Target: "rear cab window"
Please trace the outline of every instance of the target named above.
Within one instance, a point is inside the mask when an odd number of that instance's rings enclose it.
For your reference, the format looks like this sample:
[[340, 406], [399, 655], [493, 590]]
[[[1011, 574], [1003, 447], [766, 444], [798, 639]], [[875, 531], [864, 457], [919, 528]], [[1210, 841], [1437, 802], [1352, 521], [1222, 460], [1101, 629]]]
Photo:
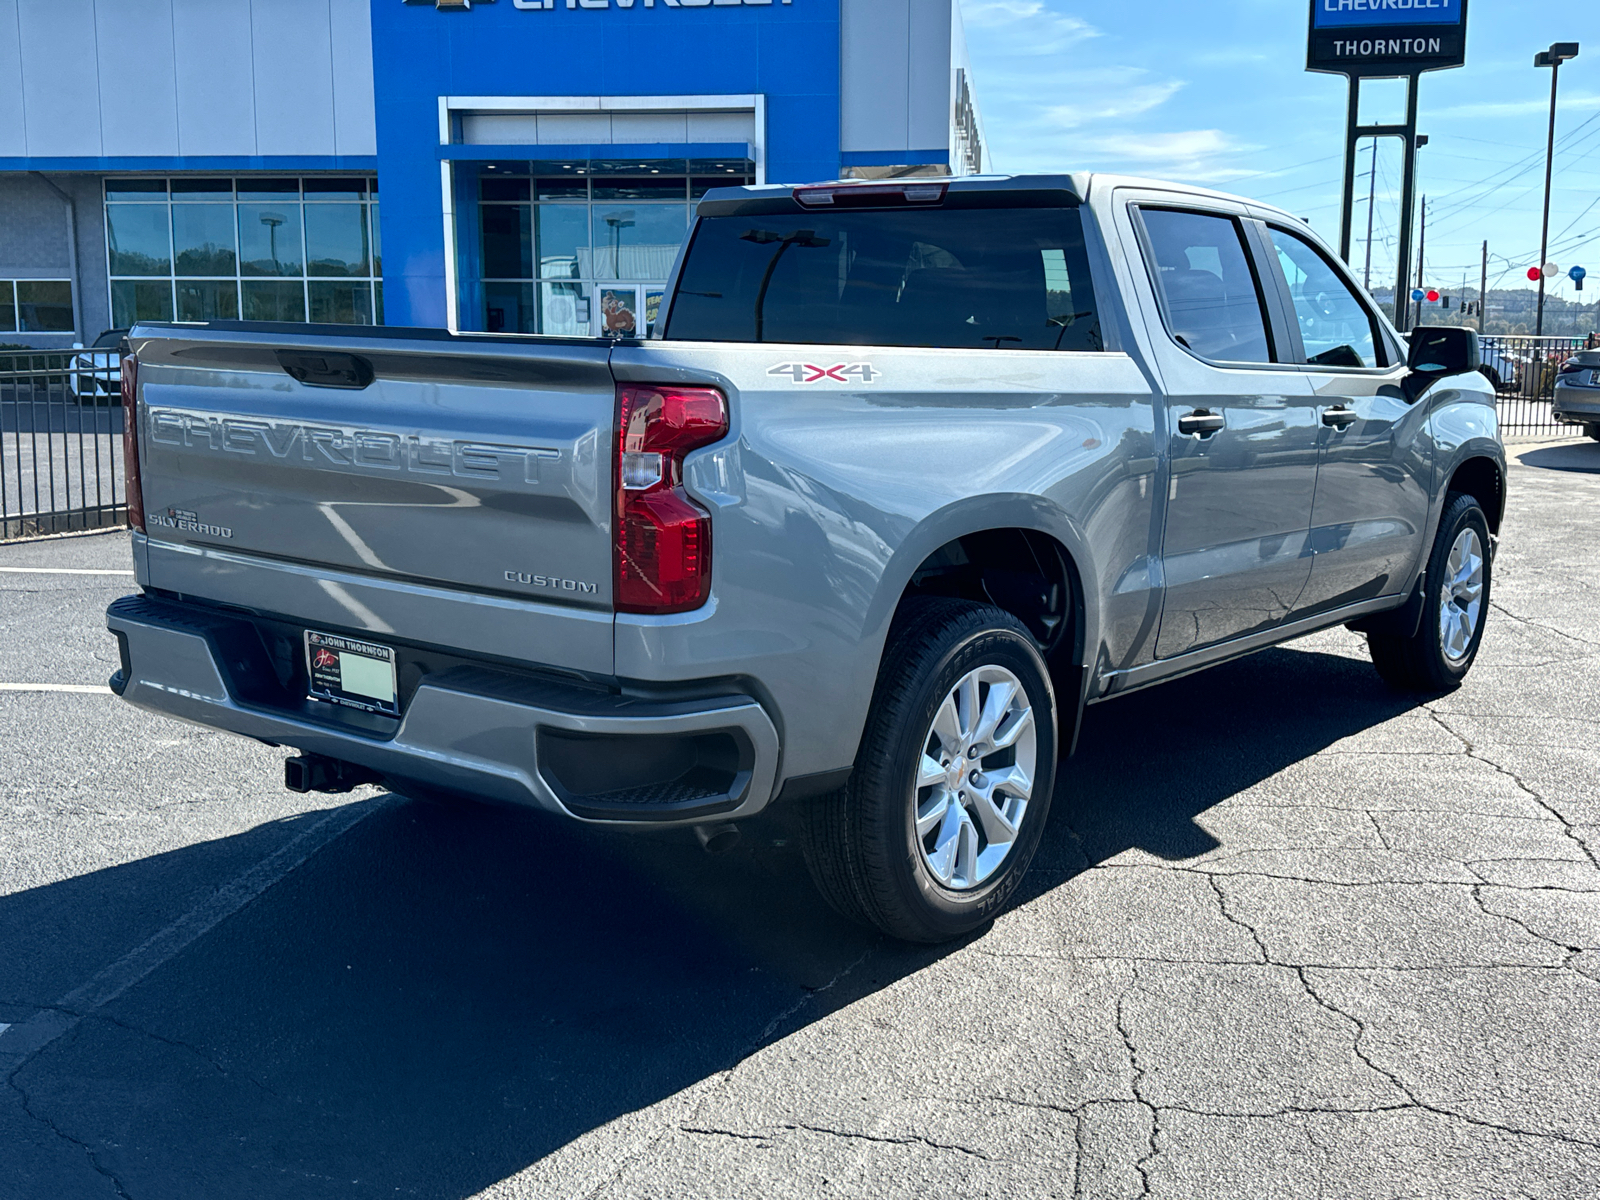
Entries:
[[1156, 283], [1163, 317], [1172, 339], [1200, 358], [1223, 363], [1272, 363], [1278, 361], [1265, 312], [1262, 294], [1237, 218], [1228, 215], [1139, 205], [1149, 270]]
[[995, 208], [851, 210], [703, 217], [697, 224], [676, 289], [664, 336], [673, 340], [936, 347], [974, 350], [1097, 351], [1104, 349], [1079, 212], [1076, 208]]

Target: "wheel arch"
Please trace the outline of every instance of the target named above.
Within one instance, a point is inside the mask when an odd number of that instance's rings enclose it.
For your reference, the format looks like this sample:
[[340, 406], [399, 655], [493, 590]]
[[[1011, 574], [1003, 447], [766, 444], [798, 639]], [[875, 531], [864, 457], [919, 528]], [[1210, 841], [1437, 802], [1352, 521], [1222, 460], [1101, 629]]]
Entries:
[[1452, 471], [1445, 488], [1445, 493], [1458, 492], [1474, 496], [1482, 507], [1491, 533], [1498, 535], [1505, 505], [1505, 479], [1503, 470], [1496, 460], [1484, 454], [1472, 454], [1459, 462]]
[[884, 573], [869, 625], [877, 635], [880, 661], [890, 622], [906, 599], [918, 595], [944, 595], [994, 604], [1017, 617], [1034, 634], [1050, 665], [1057, 695], [1062, 750], [1070, 752], [1075, 745], [1088, 683], [1087, 656], [1097, 637], [1096, 581], [1079, 532], [1063, 511], [1037, 496], [989, 497], [974, 502], [958, 503], [928, 517], [901, 544]]

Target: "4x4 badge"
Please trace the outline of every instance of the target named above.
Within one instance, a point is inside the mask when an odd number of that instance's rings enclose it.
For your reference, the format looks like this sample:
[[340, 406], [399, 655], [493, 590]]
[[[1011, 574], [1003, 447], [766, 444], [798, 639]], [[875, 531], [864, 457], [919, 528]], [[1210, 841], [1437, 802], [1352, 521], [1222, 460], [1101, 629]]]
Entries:
[[826, 380], [844, 383], [850, 382], [850, 377], [854, 377], [865, 383], [870, 383], [882, 373], [868, 362], [850, 363], [840, 363], [828, 366], [797, 362], [777, 364], [767, 371], [768, 376], [787, 375], [797, 384], [810, 384]]

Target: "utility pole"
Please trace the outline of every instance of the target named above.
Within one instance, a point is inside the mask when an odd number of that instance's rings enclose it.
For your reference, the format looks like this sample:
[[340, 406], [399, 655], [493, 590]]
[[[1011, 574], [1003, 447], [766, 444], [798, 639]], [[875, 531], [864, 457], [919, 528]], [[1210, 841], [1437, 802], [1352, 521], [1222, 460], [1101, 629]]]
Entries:
[[[1425, 249], [1426, 225], [1426, 198], [1425, 194], [1421, 197], [1420, 212], [1420, 226], [1417, 265], [1417, 275], [1415, 288], [1423, 288]], [[1418, 300], [1416, 320], [1413, 324], [1420, 325], [1422, 322], [1424, 301]]]
[[1372, 246], [1374, 211], [1376, 153], [1378, 146], [1378, 138], [1372, 138], [1371, 168], [1369, 174], [1369, 195], [1364, 278], [1364, 287], [1370, 295], [1370, 276], [1372, 257]]
[[1576, 57], [1579, 52], [1579, 44], [1575, 42], [1553, 43], [1549, 49], [1536, 55], [1535, 67], [1550, 67], [1552, 72], [1547, 141], [1546, 169], [1540, 251], [1536, 328], [1536, 336], [1541, 336], [1545, 302], [1545, 281], [1543, 269], [1546, 260], [1553, 158], [1553, 148], [1556, 113], [1558, 76], [1561, 63]]
[[1478, 310], [1478, 331], [1482, 334], [1485, 330], [1486, 281], [1487, 277], [1487, 240], [1485, 239], [1482, 245], [1482, 253]]

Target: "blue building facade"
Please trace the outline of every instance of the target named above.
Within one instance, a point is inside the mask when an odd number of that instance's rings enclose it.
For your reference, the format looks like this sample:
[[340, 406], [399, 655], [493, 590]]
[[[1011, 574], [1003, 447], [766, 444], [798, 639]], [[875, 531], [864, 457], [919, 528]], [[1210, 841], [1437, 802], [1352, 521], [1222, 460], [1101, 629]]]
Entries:
[[662, 285], [698, 197], [711, 185], [981, 171], [985, 161], [956, 0], [258, 0], [248, 5], [188, 0], [0, 0], [0, 343], [61, 346], [140, 319], [309, 319], [551, 334], [642, 333], [654, 317]]

